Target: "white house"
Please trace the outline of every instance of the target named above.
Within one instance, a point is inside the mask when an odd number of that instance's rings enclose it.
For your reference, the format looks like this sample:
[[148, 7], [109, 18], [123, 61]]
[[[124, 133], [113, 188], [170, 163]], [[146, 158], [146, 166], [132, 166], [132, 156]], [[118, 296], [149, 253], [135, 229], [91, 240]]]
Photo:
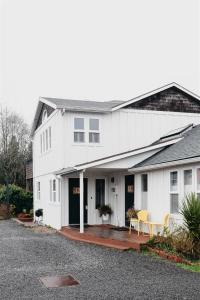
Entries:
[[160, 195], [156, 197], [141, 193], [141, 179], [150, 184], [150, 180], [143, 176], [144, 172], [133, 168], [143, 161], [181, 140], [183, 136], [179, 133], [170, 138], [165, 134], [177, 128], [184, 128], [180, 131], [185, 132], [191, 128], [190, 124], [198, 124], [200, 120], [200, 98], [174, 82], [163, 87], [128, 101], [113, 101], [103, 102], [70, 100], [40, 97], [32, 128], [33, 152], [34, 210], [42, 207], [44, 223], [58, 229], [65, 225], [80, 224], [80, 231], [84, 232], [84, 224], [101, 224], [102, 220], [99, 216], [98, 207], [105, 203], [111, 206], [113, 213], [110, 220], [111, 224], [118, 226], [126, 226], [126, 212], [128, 208], [134, 206], [139, 209], [143, 207], [147, 207], [154, 221], [160, 221], [164, 211], [169, 212], [171, 195], [165, 188], [165, 205], [161, 202]]

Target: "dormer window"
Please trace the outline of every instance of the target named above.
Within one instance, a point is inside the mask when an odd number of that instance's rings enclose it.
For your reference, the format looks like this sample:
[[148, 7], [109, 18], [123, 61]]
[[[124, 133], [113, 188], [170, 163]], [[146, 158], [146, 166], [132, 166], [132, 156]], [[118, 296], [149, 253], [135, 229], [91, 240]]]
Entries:
[[46, 120], [48, 116], [47, 115], [47, 110], [45, 108], [42, 114], [42, 123]]

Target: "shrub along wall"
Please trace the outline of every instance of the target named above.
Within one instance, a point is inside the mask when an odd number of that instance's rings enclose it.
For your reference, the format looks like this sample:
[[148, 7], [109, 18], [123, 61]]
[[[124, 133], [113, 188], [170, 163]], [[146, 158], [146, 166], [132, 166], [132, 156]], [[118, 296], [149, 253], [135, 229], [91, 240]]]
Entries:
[[33, 207], [33, 196], [31, 192], [28, 192], [23, 189], [22, 188], [12, 184], [13, 185], [4, 186], [0, 187], [0, 204], [4, 204], [13, 205], [15, 206], [14, 213], [17, 214], [21, 213], [25, 208], [28, 213]]

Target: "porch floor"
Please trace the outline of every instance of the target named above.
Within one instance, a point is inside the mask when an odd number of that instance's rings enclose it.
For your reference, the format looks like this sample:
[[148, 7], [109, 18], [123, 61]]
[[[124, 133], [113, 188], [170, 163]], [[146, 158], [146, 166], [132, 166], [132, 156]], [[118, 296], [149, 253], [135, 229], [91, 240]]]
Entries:
[[149, 235], [142, 235], [138, 236], [136, 231], [133, 229], [130, 236], [128, 231], [119, 231], [114, 229], [115, 227], [111, 225], [93, 225], [85, 228], [85, 232], [81, 234], [79, 231], [79, 228], [69, 227], [64, 227], [58, 232], [68, 238], [73, 240], [90, 243], [117, 249], [122, 250], [134, 249], [140, 251], [141, 245], [146, 244], [149, 239]]

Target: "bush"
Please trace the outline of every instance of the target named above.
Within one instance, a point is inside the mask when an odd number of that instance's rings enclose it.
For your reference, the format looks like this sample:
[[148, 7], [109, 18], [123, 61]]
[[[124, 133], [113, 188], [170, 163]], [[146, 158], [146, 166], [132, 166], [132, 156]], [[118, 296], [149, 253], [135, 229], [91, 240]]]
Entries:
[[0, 189], [0, 203], [4, 204], [3, 203], [11, 205], [14, 207], [14, 214], [18, 214], [22, 212], [24, 209], [29, 212], [33, 207], [33, 196], [31, 192], [28, 192], [21, 188], [17, 186], [12, 184], [13, 185], [3, 186]]
[[192, 194], [187, 195], [183, 203], [182, 208], [180, 212], [181, 213], [183, 217], [184, 225], [190, 234], [192, 239], [194, 243], [198, 243], [200, 240], [200, 201], [198, 197], [197, 197], [195, 193], [190, 193]]
[[100, 217], [103, 215], [109, 214], [110, 216], [112, 213], [112, 211], [110, 206], [108, 205], [102, 205], [102, 206], [98, 208]]

